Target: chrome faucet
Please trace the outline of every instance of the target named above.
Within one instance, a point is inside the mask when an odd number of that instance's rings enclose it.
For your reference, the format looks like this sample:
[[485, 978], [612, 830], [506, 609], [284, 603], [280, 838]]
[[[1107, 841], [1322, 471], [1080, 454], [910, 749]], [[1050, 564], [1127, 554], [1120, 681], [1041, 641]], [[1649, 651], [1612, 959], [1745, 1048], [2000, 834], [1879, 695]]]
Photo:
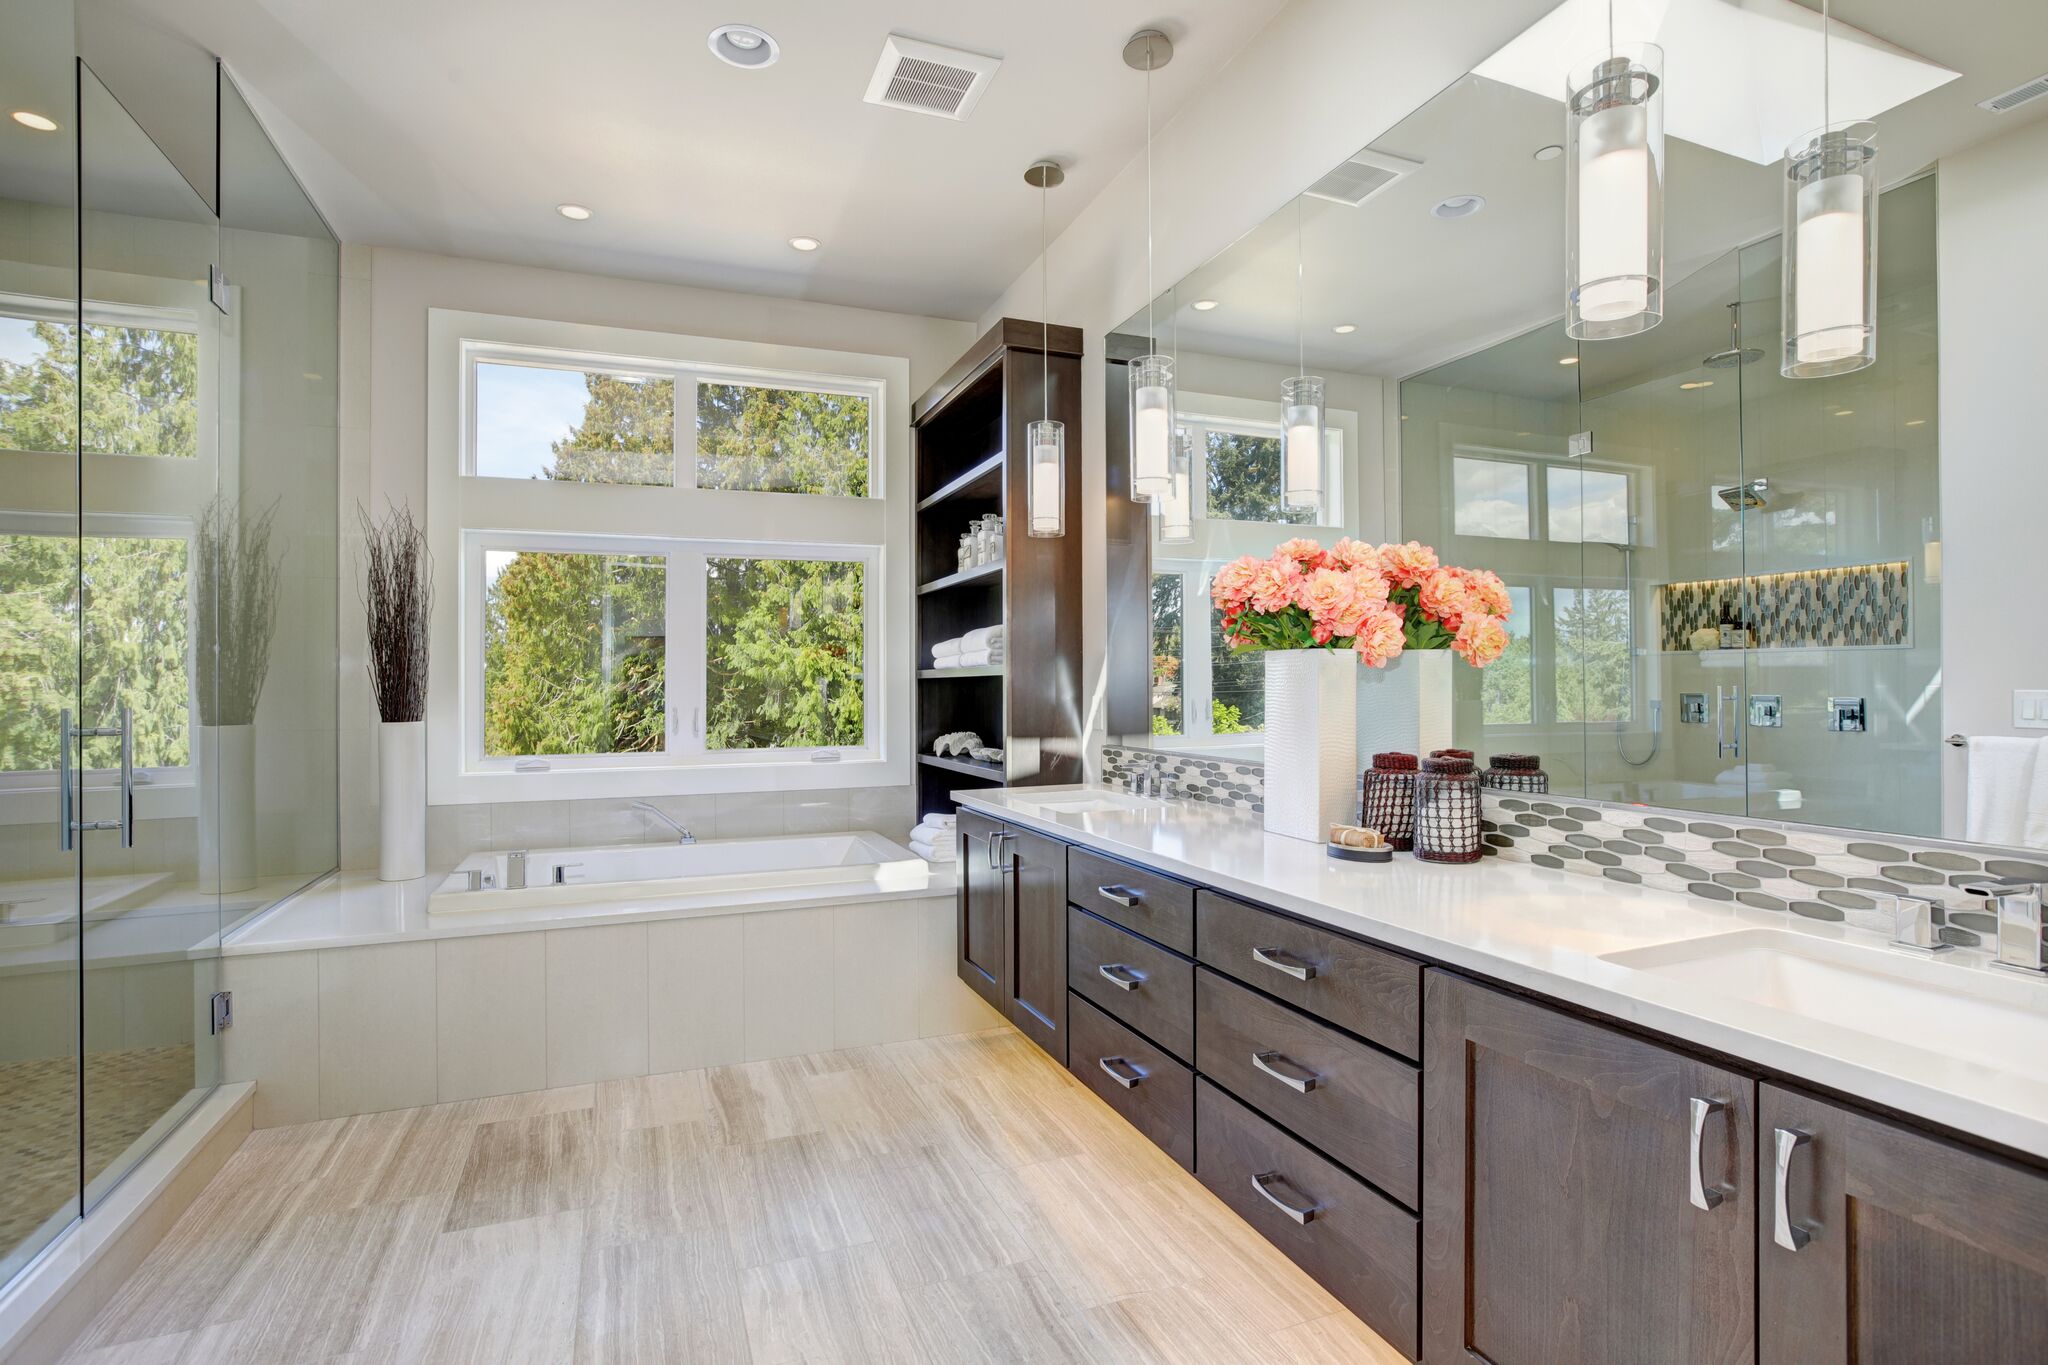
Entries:
[[506, 853], [505, 889], [512, 890], [526, 889], [527, 884], [527, 869], [528, 855], [526, 851], [521, 850]]
[[1963, 883], [1960, 889], [1969, 894], [1983, 897], [1996, 917], [1997, 933], [1995, 965], [2001, 968], [2048, 975], [2048, 933], [2044, 933], [2042, 882], [2013, 879]]
[[1143, 769], [1134, 769], [1127, 775], [1126, 788], [1133, 795], [1172, 799], [1179, 795], [1177, 780], [1165, 776], [1166, 762], [1162, 756], [1149, 759]]
[[1893, 947], [1929, 955], [1948, 951], [1954, 946], [1941, 939], [1939, 929], [1934, 922], [1934, 906], [1930, 900], [1908, 895], [1898, 895], [1894, 898], [1894, 920]]
[[628, 808], [639, 812], [668, 827], [677, 836], [676, 842], [681, 845], [690, 845], [696, 843], [696, 838], [692, 832], [649, 802], [644, 800], [635, 800]]

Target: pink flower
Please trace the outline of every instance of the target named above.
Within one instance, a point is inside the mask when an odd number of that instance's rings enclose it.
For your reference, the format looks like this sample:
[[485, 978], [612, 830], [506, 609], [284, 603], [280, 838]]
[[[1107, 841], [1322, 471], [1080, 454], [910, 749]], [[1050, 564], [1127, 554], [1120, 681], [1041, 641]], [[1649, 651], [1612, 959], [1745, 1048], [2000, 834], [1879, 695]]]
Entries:
[[1496, 573], [1483, 570], [1464, 570], [1468, 593], [1474, 604], [1488, 614], [1505, 619], [1512, 614], [1512, 599], [1506, 586]]
[[1248, 555], [1222, 566], [1214, 576], [1211, 586], [1212, 601], [1219, 610], [1230, 612], [1241, 608], [1247, 597], [1252, 576], [1262, 561]]
[[1345, 536], [1331, 547], [1327, 556], [1329, 563], [1334, 567], [1358, 570], [1365, 569], [1378, 573], [1382, 571], [1381, 559], [1378, 551], [1374, 546]]
[[1414, 541], [1403, 544], [1380, 545], [1377, 550], [1385, 574], [1399, 587], [1419, 585], [1430, 572], [1438, 567], [1439, 561], [1435, 551]]
[[1251, 608], [1262, 613], [1278, 613], [1293, 604], [1294, 581], [1300, 577], [1300, 571], [1293, 561], [1277, 559], [1260, 562], [1253, 568], [1247, 586], [1246, 599]]
[[1377, 567], [1359, 566], [1351, 570], [1355, 593], [1361, 598], [1380, 603], [1386, 602], [1392, 590], [1392, 585], [1387, 578]]
[[1382, 669], [1402, 653], [1405, 645], [1402, 617], [1398, 610], [1383, 609], [1368, 613], [1357, 630], [1352, 646], [1365, 666]]
[[1420, 585], [1419, 604], [1424, 612], [1440, 621], [1446, 629], [1455, 632], [1467, 612], [1476, 610], [1478, 604], [1473, 600], [1461, 571], [1451, 568], [1439, 568], [1429, 572]]
[[1297, 537], [1284, 542], [1276, 548], [1273, 557], [1277, 560], [1291, 560], [1305, 571], [1323, 566], [1326, 560], [1323, 549], [1315, 539]]
[[1294, 584], [1294, 603], [1309, 613], [1312, 623], [1312, 634], [1318, 643], [1327, 643], [1334, 635], [1347, 632], [1338, 630], [1337, 625], [1355, 620], [1354, 601], [1357, 590], [1353, 576], [1345, 571], [1331, 568], [1317, 568], [1301, 576]]
[[1463, 618], [1451, 646], [1469, 665], [1483, 668], [1501, 657], [1510, 641], [1507, 629], [1499, 618], [1475, 610]]

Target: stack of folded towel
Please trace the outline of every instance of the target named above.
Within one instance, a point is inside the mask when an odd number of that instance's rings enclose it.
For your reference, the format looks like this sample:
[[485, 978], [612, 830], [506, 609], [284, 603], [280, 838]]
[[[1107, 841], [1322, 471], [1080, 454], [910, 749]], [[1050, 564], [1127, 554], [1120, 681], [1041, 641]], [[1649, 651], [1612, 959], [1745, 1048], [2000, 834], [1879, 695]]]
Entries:
[[938, 668], [1000, 666], [1006, 662], [1005, 629], [1001, 624], [970, 631], [958, 638], [940, 642], [933, 646], [933, 667]]
[[953, 814], [926, 814], [920, 823], [911, 831], [909, 848], [920, 857], [931, 863], [952, 863], [957, 859], [957, 816]]

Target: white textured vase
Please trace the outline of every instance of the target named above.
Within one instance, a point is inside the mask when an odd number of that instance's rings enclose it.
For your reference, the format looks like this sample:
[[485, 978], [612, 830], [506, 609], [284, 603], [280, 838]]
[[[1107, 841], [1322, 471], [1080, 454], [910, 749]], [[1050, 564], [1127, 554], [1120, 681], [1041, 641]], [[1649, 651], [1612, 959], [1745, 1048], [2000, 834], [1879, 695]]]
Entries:
[[205, 893], [237, 892], [254, 886], [257, 872], [255, 768], [256, 737], [254, 724], [197, 727], [194, 763], [198, 792], [199, 887]]
[[1383, 669], [1362, 669], [1357, 692], [1356, 733], [1363, 762], [1369, 763], [1372, 753], [1405, 752], [1421, 756], [1453, 745], [1454, 669], [1456, 657], [1450, 650], [1415, 650], [1404, 652]]
[[1326, 841], [1331, 824], [1352, 822], [1356, 815], [1359, 769], [1356, 737], [1357, 695], [1361, 665], [1351, 650], [1270, 650], [1265, 656], [1264, 825], [1268, 832], [1305, 840]]
[[425, 831], [424, 721], [407, 722], [381, 722], [379, 733], [380, 853], [379, 877], [385, 881], [411, 880], [425, 874]]

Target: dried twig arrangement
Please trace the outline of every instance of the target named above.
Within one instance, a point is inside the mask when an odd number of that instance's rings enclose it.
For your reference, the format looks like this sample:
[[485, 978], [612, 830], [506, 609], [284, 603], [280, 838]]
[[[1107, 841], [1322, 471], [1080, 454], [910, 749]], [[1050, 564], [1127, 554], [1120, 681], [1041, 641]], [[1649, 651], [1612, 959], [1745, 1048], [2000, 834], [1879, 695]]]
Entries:
[[429, 650], [428, 628], [433, 604], [432, 563], [424, 533], [408, 507], [391, 503], [382, 519], [374, 519], [359, 506], [358, 511], [365, 542], [365, 603], [369, 652], [368, 668], [381, 719], [386, 722], [423, 721], [427, 695]]
[[252, 724], [267, 674], [268, 655], [275, 624], [280, 559], [271, 555], [270, 542], [275, 503], [256, 518], [245, 518], [234, 500], [218, 495], [202, 511], [195, 538], [195, 581], [197, 630], [195, 691], [200, 723], [211, 727]]

